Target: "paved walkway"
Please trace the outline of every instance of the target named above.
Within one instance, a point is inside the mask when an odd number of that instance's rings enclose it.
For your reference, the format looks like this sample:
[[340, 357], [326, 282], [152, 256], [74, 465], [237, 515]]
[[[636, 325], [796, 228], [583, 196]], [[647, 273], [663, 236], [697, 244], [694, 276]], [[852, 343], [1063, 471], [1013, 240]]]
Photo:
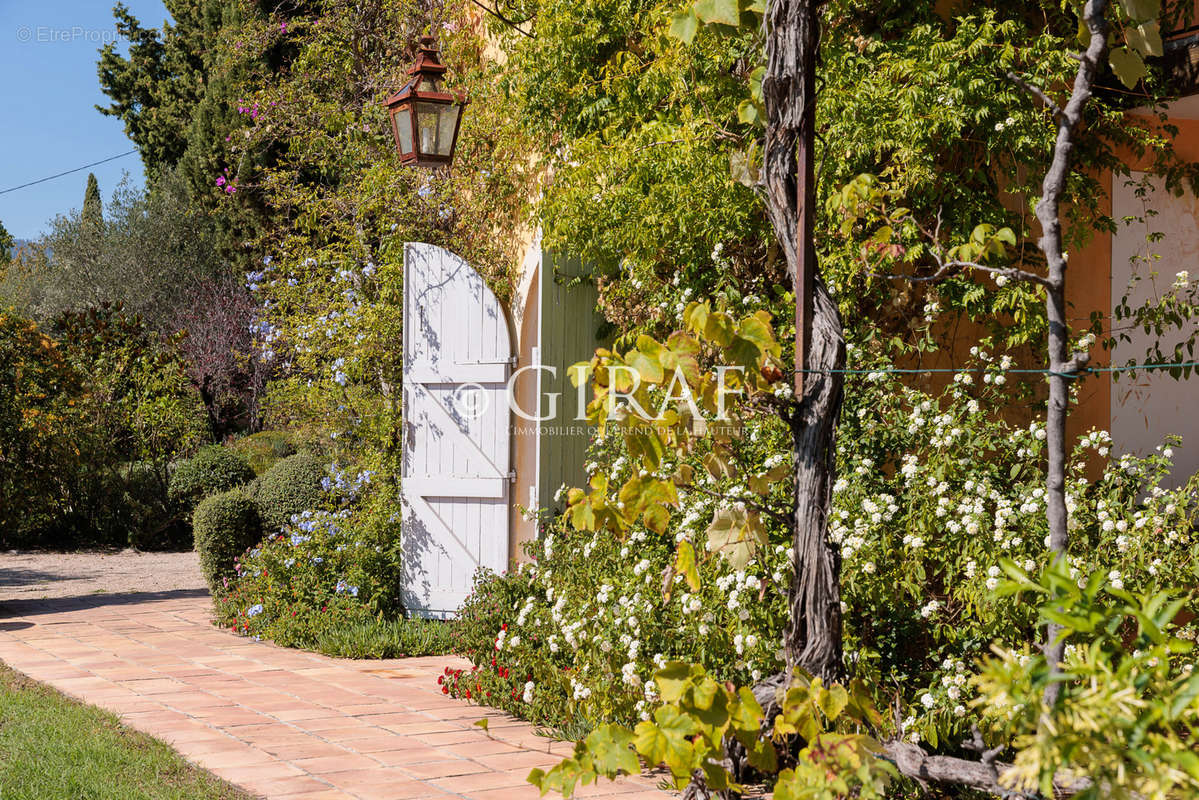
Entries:
[[[547, 768], [571, 752], [571, 745], [536, 736], [528, 723], [441, 695], [435, 679], [446, 665], [463, 666], [459, 659], [439, 657], [374, 662], [333, 659], [240, 638], [210, 625], [210, 600], [203, 590], [181, 590], [0, 602], [0, 659], [15, 669], [75, 697], [118, 714], [124, 722], [171, 744], [190, 760], [250, 792], [281, 800], [464, 798], [472, 800], [533, 800], [539, 793], [524, 781], [531, 767]], [[605, 781], [579, 791], [584, 798], [603, 795], [615, 800], [665, 800], [653, 777], [637, 777], [615, 783]], [[491, 735], [472, 724], [486, 715]]]

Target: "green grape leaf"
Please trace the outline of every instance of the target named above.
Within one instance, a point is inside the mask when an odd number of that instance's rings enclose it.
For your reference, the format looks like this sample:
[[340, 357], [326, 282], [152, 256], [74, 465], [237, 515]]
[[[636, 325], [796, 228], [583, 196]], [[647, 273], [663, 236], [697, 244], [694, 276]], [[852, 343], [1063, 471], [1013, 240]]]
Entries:
[[665, 764], [676, 777], [688, 776], [695, 767], [695, 749], [689, 737], [696, 733], [696, 721], [671, 706], [664, 706], [656, 709], [653, 721], [644, 720], [638, 724], [635, 730], [635, 745], [639, 753], [652, 765]]
[[1149, 20], [1156, 20], [1160, 13], [1160, 0], [1120, 0], [1120, 4], [1131, 19], [1135, 22], [1143, 22]]
[[685, 44], [691, 44], [698, 31], [699, 21], [693, 9], [686, 9], [672, 16], [669, 32], [670, 36], [680, 40]]
[[677, 702], [690, 683], [693, 673], [693, 666], [687, 662], [671, 661], [655, 672], [654, 678], [659, 689], [659, 693], [663, 701], [669, 703]]
[[1126, 28], [1125, 35], [1128, 45], [1144, 56], [1155, 56], [1159, 57], [1163, 55], [1163, 45], [1159, 28], [1158, 22], [1154, 20], [1134, 27]]
[[738, 27], [740, 20], [740, 10], [738, 0], [697, 0], [693, 6], [694, 14], [699, 20], [709, 24], [720, 24], [732, 27]]
[[697, 567], [697, 558], [694, 548], [690, 542], [684, 540], [678, 546], [675, 563], [675, 571], [682, 575], [693, 592], [700, 590], [700, 578]]
[[632, 732], [621, 726], [613, 724], [603, 724], [590, 733], [585, 740], [587, 747], [592, 755], [595, 772], [611, 778], [621, 773], [636, 774], [640, 772], [640, 765], [636, 755], [631, 749], [635, 737]]
[[1149, 72], [1140, 54], [1127, 47], [1113, 48], [1109, 54], [1109, 61], [1115, 74], [1126, 87], [1132, 88]]

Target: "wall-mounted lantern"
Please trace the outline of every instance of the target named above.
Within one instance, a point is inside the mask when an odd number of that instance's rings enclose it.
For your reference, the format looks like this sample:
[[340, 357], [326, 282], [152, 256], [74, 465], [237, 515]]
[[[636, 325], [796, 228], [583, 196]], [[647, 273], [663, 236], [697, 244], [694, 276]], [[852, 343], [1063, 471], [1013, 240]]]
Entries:
[[464, 96], [451, 94], [443, 89], [443, 79], [448, 68], [440, 62], [439, 53], [432, 36], [422, 36], [416, 62], [409, 72], [412, 77], [404, 87], [384, 101], [388, 109], [397, 149], [403, 163], [426, 167], [437, 167], [452, 163], [462, 113], [467, 101]]

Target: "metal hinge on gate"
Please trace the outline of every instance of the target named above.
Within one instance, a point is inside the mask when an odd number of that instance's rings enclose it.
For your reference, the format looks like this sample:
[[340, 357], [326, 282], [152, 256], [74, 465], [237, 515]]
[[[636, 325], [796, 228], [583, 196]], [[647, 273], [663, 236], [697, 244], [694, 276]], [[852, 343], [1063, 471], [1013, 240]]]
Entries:
[[477, 360], [460, 362], [456, 362], [456, 365], [463, 366], [490, 365], [493, 364], [505, 364], [514, 367], [519, 363], [519, 355], [514, 355], [505, 359], [497, 360]]
[[517, 475], [516, 471], [512, 470], [508, 472], [507, 477], [510, 483], [515, 483], [517, 479]]

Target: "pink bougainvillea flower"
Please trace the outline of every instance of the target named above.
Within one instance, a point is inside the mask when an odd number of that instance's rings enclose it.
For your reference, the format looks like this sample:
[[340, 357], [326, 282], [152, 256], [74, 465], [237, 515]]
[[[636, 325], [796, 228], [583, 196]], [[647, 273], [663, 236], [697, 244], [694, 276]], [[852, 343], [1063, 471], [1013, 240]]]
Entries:
[[226, 180], [224, 176], [219, 176], [216, 181], [216, 186], [220, 187], [226, 185]]

